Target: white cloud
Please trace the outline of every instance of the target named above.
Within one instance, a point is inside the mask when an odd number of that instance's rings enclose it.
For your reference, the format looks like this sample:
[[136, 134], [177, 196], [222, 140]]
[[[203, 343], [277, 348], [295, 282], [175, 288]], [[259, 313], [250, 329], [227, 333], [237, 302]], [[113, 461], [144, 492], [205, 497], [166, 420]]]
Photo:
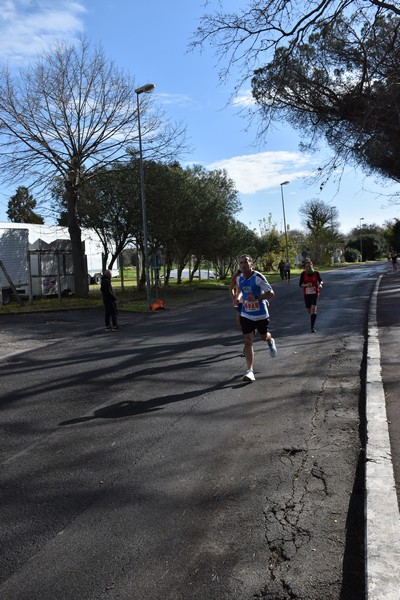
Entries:
[[83, 19], [86, 10], [82, 2], [65, 0], [30, 0], [5, 0], [0, 16], [0, 54], [2, 61], [12, 64], [21, 63], [26, 60], [49, 48], [59, 41], [75, 41], [78, 35], [84, 30]]
[[236, 188], [241, 194], [254, 194], [260, 191], [275, 188], [280, 185], [283, 181], [292, 181], [309, 176], [313, 169], [312, 159], [307, 155], [296, 152], [282, 151], [266, 152], [254, 154], [233, 157], [212, 163], [206, 166], [209, 170], [220, 169], [225, 169], [231, 179], [235, 182]]
[[191, 107], [196, 109], [200, 109], [200, 104], [195, 100], [188, 95], [180, 94], [160, 93], [156, 96], [162, 104], [166, 105], [170, 105], [177, 106], [181, 108], [189, 108]]
[[244, 90], [244, 91], [238, 94], [232, 101], [233, 106], [240, 107], [246, 107], [255, 105], [255, 101], [252, 95], [251, 90]]

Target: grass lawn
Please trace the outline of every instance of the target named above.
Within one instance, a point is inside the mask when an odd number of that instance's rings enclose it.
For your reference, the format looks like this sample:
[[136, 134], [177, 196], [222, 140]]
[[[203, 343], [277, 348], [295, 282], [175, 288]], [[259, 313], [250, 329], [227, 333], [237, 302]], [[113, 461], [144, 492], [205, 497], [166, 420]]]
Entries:
[[[21, 305], [15, 300], [9, 304], [0, 307], [0, 314], [36, 312], [44, 312], [56, 310], [89, 309], [103, 306], [99, 283], [89, 287], [89, 295], [87, 299], [78, 298], [72, 295], [68, 297], [59, 298], [34, 298], [31, 304], [27, 299]], [[223, 280], [197, 280], [190, 284], [186, 281], [179, 285], [172, 279], [167, 287], [160, 285], [158, 291], [158, 298], [164, 300], [166, 309], [190, 302], [199, 302], [208, 298], [210, 293], [218, 291], [227, 293], [230, 278]], [[112, 285], [117, 297], [118, 309], [123, 311], [134, 312], [143, 312], [147, 311], [146, 300], [146, 289], [138, 290], [136, 286], [136, 275], [134, 269], [124, 269], [124, 283], [122, 288], [120, 278], [112, 278]], [[269, 282], [273, 285], [281, 280], [279, 273], [265, 273]], [[291, 269], [291, 276], [296, 277], [301, 273], [301, 269]], [[156, 301], [156, 294], [154, 286], [151, 290], [151, 302]]]

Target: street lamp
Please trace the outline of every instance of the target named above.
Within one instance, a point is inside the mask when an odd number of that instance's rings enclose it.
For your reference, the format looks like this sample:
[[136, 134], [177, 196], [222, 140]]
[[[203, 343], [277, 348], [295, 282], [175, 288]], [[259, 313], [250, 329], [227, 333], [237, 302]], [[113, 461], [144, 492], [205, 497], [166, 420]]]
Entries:
[[283, 213], [284, 227], [285, 233], [286, 253], [286, 261], [289, 262], [288, 249], [288, 240], [286, 222], [285, 212], [284, 197], [283, 190], [283, 186], [286, 185], [290, 183], [289, 181], [286, 181], [280, 184], [281, 188], [282, 207]]
[[140, 107], [139, 96], [143, 93], [150, 93], [155, 87], [153, 83], [148, 83], [134, 90], [137, 96], [138, 133], [139, 141], [139, 153], [140, 175], [141, 199], [142, 209], [143, 231], [144, 258], [144, 262], [146, 282], [146, 293], [147, 309], [149, 309], [151, 300], [150, 287], [149, 265], [148, 246], [147, 221], [146, 208], [144, 176], [141, 129], [140, 114]]
[[333, 233], [334, 227], [334, 211], [336, 210], [336, 206], [331, 206], [330, 209], [330, 213], [331, 229]]
[[363, 219], [365, 218], [360, 218], [360, 246], [361, 258], [361, 262], [363, 262], [363, 258], [362, 241], [362, 226], [361, 221], [365, 220]]
[[333, 265], [335, 264], [335, 257], [336, 253], [335, 244], [334, 227], [334, 211], [336, 210], [336, 206], [331, 206], [330, 209], [331, 232], [332, 252], [331, 260]]

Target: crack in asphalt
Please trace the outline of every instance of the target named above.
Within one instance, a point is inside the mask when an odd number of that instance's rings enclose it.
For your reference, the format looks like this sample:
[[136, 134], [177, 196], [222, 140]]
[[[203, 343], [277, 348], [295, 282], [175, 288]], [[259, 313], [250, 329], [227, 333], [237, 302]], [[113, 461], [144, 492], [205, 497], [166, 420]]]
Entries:
[[342, 388], [346, 388], [345, 382], [338, 383], [336, 372], [346, 351], [348, 343], [346, 339], [341, 339], [333, 350], [325, 377], [315, 398], [314, 409], [310, 418], [310, 431], [303, 447], [285, 447], [279, 453], [282, 464], [292, 470], [291, 479], [291, 497], [286, 499], [279, 493], [281, 500], [278, 504], [273, 498], [266, 498], [267, 504], [264, 510], [265, 534], [270, 553], [268, 567], [270, 582], [253, 597], [271, 600], [288, 600], [300, 598], [292, 588], [289, 572], [291, 562], [301, 548], [312, 540], [313, 532], [302, 526], [301, 521], [305, 510], [310, 510], [310, 497], [311, 499], [311, 510], [318, 510], [313, 505], [323, 503], [325, 498], [330, 496], [328, 478], [323, 467], [319, 463], [315, 456], [322, 447], [318, 444], [320, 427], [324, 425], [327, 420], [326, 412], [340, 413], [343, 409], [341, 401], [332, 402], [324, 407], [324, 401], [332, 395], [332, 389], [340, 395]]

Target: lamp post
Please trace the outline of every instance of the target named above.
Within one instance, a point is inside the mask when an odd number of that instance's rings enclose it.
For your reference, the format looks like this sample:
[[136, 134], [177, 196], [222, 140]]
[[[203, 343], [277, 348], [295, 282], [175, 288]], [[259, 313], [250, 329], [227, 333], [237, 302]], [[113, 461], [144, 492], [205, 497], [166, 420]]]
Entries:
[[332, 250], [332, 254], [331, 259], [333, 266], [335, 263], [335, 254], [336, 254], [334, 234], [334, 211], [336, 210], [336, 206], [331, 206], [330, 209], [331, 232]]
[[336, 206], [331, 206], [330, 209], [330, 213], [331, 229], [333, 233], [334, 227], [334, 211], [336, 210]]
[[144, 261], [146, 284], [146, 295], [147, 309], [149, 309], [151, 300], [149, 268], [148, 243], [147, 225], [146, 202], [145, 197], [144, 174], [141, 129], [139, 96], [143, 93], [150, 93], [155, 87], [153, 83], [148, 83], [134, 90], [137, 96], [138, 133], [139, 141], [139, 153], [140, 175], [141, 200], [142, 208], [143, 234], [144, 256]]
[[363, 262], [363, 258], [362, 241], [362, 226], [361, 221], [365, 220], [363, 219], [365, 218], [360, 218], [360, 246], [361, 258], [361, 262]]
[[286, 254], [286, 261], [289, 262], [288, 249], [288, 240], [286, 223], [285, 208], [284, 201], [283, 186], [288, 184], [291, 182], [287, 181], [284, 182], [280, 184], [281, 188], [282, 208], [283, 212], [284, 228], [285, 234]]

